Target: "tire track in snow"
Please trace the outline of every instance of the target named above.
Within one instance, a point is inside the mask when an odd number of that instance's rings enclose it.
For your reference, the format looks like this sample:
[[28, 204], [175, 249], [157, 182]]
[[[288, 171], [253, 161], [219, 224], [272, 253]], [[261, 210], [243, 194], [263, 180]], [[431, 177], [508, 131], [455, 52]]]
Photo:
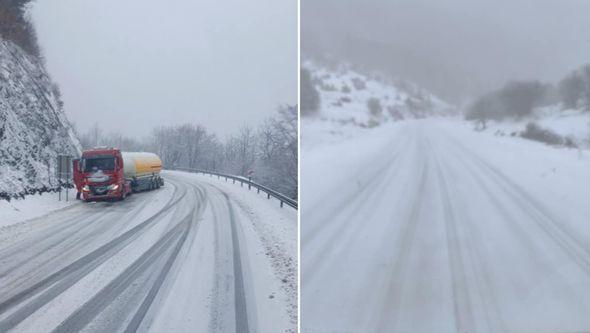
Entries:
[[[472, 222], [474, 221], [462, 219], [462, 229], [465, 233], [463, 238], [466, 245], [467, 251], [463, 251], [466, 255], [468, 262], [475, 279], [474, 283], [478, 294], [472, 295], [472, 299], [478, 296], [479, 303], [483, 304], [483, 311], [488, 331], [491, 332], [503, 332], [507, 331], [497, 300], [494, 286], [490, 278], [490, 269], [486, 264], [487, 260], [481, 252], [480, 245], [474, 243], [474, 240], [480, 239], [479, 234]], [[441, 189], [443, 200], [446, 201], [444, 209], [453, 211], [452, 204], [450, 200], [452, 196], [450, 190], [449, 183], [446, 179], [450, 173], [444, 171], [445, 165], [435, 156], [437, 163], [437, 171], [439, 174], [439, 179], [442, 183]], [[476, 323], [473, 319], [473, 312], [477, 310], [472, 304], [471, 311], [471, 322]], [[473, 326], [470, 331], [475, 331], [480, 328]], [[456, 160], [461, 161], [460, 156], [453, 156]], [[494, 202], [498, 202], [496, 197], [490, 197]], [[448, 150], [444, 157], [449, 158]], [[467, 169], [471, 172], [467, 165], [463, 164]], [[469, 288], [466, 284], [464, 288]]]
[[174, 191], [181, 194], [172, 197], [169, 201], [161, 210], [123, 234], [117, 237], [88, 254], [26, 289], [21, 291], [0, 303], [0, 316], [5, 314], [15, 307], [29, 300], [29, 302], [21, 306], [6, 317], [0, 321], [0, 331], [5, 331], [14, 327], [24, 320], [29, 316], [73, 285], [80, 279], [88, 274], [138, 237], [150, 226], [158, 222], [158, 218], [165, 214], [179, 202], [187, 194], [187, 189], [183, 187], [183, 191]]
[[[357, 199], [365, 196], [369, 196], [374, 193], [375, 188], [383, 184], [383, 178], [380, 176], [390, 171], [395, 164], [398, 157], [398, 153], [393, 153], [386, 161], [365, 173], [369, 175], [367, 180], [359, 187], [358, 191], [354, 191], [336, 201], [328, 211], [330, 212], [329, 216], [314, 216], [314, 219], [318, 219], [325, 220], [325, 223], [315, 223], [312, 228], [301, 233], [301, 247], [305, 247], [312, 242], [329, 226], [331, 221], [335, 220], [335, 217], [342, 215], [351, 210], [354, 210], [366, 203]], [[409, 138], [404, 136], [404, 140], [396, 141], [394, 145], [391, 147], [391, 151], [396, 151], [398, 147], [403, 147], [408, 144]], [[314, 206], [304, 210], [307, 213], [316, 211]], [[349, 204], [353, 201], [353, 205]]]
[[[195, 215], [193, 211], [162, 237], [143, 254], [118, 276], [58, 326], [53, 332], [58, 333], [75, 332], [80, 331], [130, 286], [135, 281], [148, 270], [159, 271], [156, 279], [126, 328], [124, 332], [133, 332], [137, 330], [160, 288], [180, 250], [184, 244], [192, 227]], [[154, 267], [160, 258], [164, 257], [171, 250], [163, 265]]]
[[421, 197], [425, 191], [428, 179], [429, 160], [425, 159], [418, 186], [413, 196], [412, 204], [412, 208], [407, 218], [404, 219], [401, 231], [393, 244], [398, 244], [395, 253], [397, 253], [391, 272], [390, 282], [384, 296], [386, 303], [381, 308], [377, 325], [377, 330], [382, 332], [395, 330], [396, 325], [399, 319], [401, 295], [403, 294], [405, 278], [407, 271], [406, 267], [408, 263], [409, 255], [412, 245], [414, 241], [420, 218], [420, 213], [422, 209], [422, 202]]
[[475, 328], [473, 319], [471, 295], [470, 296], [465, 266], [463, 259], [463, 252], [460, 240], [454, 209], [450, 199], [450, 195], [446, 178], [442, 170], [439, 160], [435, 152], [434, 156], [438, 183], [440, 190], [440, 195], [443, 205], [444, 220], [445, 226], [447, 246], [452, 277], [451, 278], [451, 284], [453, 296], [453, 306], [455, 326], [458, 332], [474, 332]]
[[234, 287], [236, 327], [236, 332], [241, 332], [248, 333], [249, 331], [247, 306], [243, 275], [241, 254], [240, 253], [240, 247], [234, 211], [228, 193], [222, 192], [226, 200], [229, 212], [231, 228], [231, 233], [233, 252]]
[[[215, 195], [223, 199], [214, 201], [216, 205], [212, 205], [215, 227], [215, 260], [214, 283], [212, 294], [211, 319], [209, 326], [209, 332], [226, 332], [231, 331], [240, 332], [250, 332], [251, 326], [256, 324], [251, 322], [248, 307], [248, 290], [245, 283], [242, 253], [240, 249], [238, 222], [229, 195], [219, 188], [211, 186], [211, 191], [216, 191]], [[233, 328], [227, 324], [233, 320]], [[231, 275], [234, 279], [227, 280]], [[233, 295], [228, 292], [233, 289]], [[233, 312], [233, 317], [227, 311]], [[227, 222], [224, 214], [227, 214]]]
[[527, 214], [545, 234], [557, 244], [586, 274], [590, 276], [590, 249], [570, 231], [564, 223], [559, 221], [547, 208], [518, 185], [511, 180], [499, 170], [485, 161], [468, 149], [457, 142], [455, 142], [464, 153], [472, 158], [473, 162], [480, 166], [481, 170], [486, 172], [487, 176], [497, 181], [498, 187], [502, 189], [504, 193], [515, 201], [525, 214]]
[[[312, 284], [316, 274], [312, 273], [319, 268], [325, 260], [329, 260], [332, 253], [337, 253], [338, 244], [347, 243], [342, 241], [343, 234], [338, 232], [332, 232], [328, 238], [321, 240], [320, 249], [314, 252], [322, 254], [320, 255], [315, 255], [305, 260], [305, 267], [302, 267], [305, 272], [306, 279], [306, 283]], [[348, 206], [346, 211], [357, 211], [372, 200], [365, 200], [364, 198], [380, 197], [376, 189], [388, 188], [389, 186], [387, 181], [397, 176], [399, 169], [392, 167], [388, 171], [384, 180], [379, 177], [375, 177], [374, 179], [380, 180], [370, 192], [364, 197], [361, 195]], [[338, 226], [339, 229], [348, 230], [353, 227], [356, 232], [366, 226], [360, 224], [354, 219], [349, 217], [344, 220], [342, 224]], [[309, 246], [318, 237], [316, 233], [316, 236], [309, 239], [300, 246]], [[341, 209], [332, 220], [336, 220], [336, 217], [345, 212]], [[316, 231], [320, 234], [328, 227], [325, 223], [322, 231]], [[395, 166], [396, 159], [393, 159], [393, 162]], [[352, 236], [356, 233], [351, 232]], [[370, 218], [365, 216], [367, 220]]]
[[[389, 190], [391, 186], [390, 183], [397, 178], [402, 170], [399, 165], [403, 159], [403, 153], [406, 151], [398, 151], [390, 156], [386, 164], [387, 168], [374, 175], [367, 183], [367, 187], [362, 187], [360, 192], [351, 192], [355, 194], [351, 201], [341, 202], [342, 207], [336, 211], [332, 211], [332, 217], [324, 223], [315, 224], [321, 226], [308, 238], [301, 237], [301, 247], [314, 250], [315, 255], [305, 255], [306, 259], [301, 261], [301, 275], [305, 277], [305, 283], [300, 286], [304, 289], [306, 285], [313, 285], [315, 280], [322, 274], [317, 273], [323, 268], [328, 269], [323, 263], [330, 260], [332, 254], [338, 253], [344, 247], [348, 245], [360, 232], [366, 225], [360, 223], [354, 218], [363, 207], [366, 207], [368, 202], [381, 202], [384, 198], [381, 192]], [[329, 223], [337, 220], [342, 216], [347, 216], [338, 227], [338, 230], [345, 230], [336, 232], [327, 230]], [[412, 141], [412, 137], [408, 136], [404, 141], [398, 141], [399, 145], [404, 148], [408, 146], [410, 141]], [[369, 221], [375, 212], [374, 208], [367, 214], [362, 216], [363, 219]], [[315, 239], [320, 239], [321, 241], [316, 249], [313, 245]], [[319, 237], [322, 233], [329, 236], [327, 238]], [[314, 216], [314, 221], [319, 219]]]

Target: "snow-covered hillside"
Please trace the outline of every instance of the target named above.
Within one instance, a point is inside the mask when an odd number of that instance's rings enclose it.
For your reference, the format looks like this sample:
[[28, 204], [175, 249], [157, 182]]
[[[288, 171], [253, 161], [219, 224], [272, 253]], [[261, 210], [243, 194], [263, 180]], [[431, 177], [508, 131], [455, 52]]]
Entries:
[[37, 59], [27, 54], [19, 47], [8, 41], [0, 39], [0, 198], [14, 197], [55, 188], [57, 184], [54, 174], [57, 154], [77, 155], [80, 150], [80, 145], [63, 110], [54, 85], [51, 81], [42, 63]]
[[344, 137], [352, 136], [364, 129], [377, 127], [388, 122], [398, 121], [406, 119], [447, 116], [456, 114], [454, 107], [448, 104], [441, 99], [416, 85], [402, 80], [395, 80], [379, 74], [365, 74], [353, 69], [351, 65], [344, 64], [325, 66], [315, 61], [307, 60], [303, 62], [302, 67], [310, 73], [312, 85], [319, 94], [320, 103], [318, 114], [314, 117], [303, 117], [302, 124], [304, 145], [315, 145], [318, 140], [322, 141], [334, 139], [338, 141]]

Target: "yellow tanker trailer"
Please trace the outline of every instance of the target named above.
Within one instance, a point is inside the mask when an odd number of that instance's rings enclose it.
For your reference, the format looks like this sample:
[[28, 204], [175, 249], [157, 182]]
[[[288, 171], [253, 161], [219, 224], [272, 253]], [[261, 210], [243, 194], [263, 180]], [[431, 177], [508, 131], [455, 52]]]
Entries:
[[132, 189], [135, 191], [147, 190], [160, 187], [164, 184], [163, 178], [160, 175], [162, 168], [162, 162], [156, 154], [144, 152], [121, 152], [124, 168], [124, 177], [130, 181]]

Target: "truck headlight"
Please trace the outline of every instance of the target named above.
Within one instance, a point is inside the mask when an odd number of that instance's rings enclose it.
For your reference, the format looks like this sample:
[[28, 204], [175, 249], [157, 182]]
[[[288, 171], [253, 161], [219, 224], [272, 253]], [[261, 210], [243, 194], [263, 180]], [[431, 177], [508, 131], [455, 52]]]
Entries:
[[82, 189], [82, 190], [86, 192], [90, 191], [90, 190], [88, 185], [84, 185]]
[[109, 185], [108, 189], [112, 191], [116, 190], [120, 187], [119, 186], [118, 184], [111, 184], [113, 185]]

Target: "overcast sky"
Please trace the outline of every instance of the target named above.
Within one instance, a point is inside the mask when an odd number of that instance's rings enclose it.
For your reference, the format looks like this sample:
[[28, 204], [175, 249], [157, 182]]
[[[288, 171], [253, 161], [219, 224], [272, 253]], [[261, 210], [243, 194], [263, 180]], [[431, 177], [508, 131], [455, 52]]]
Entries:
[[31, 10], [48, 68], [52, 77], [60, 86], [68, 117], [82, 130], [89, 128], [95, 121], [107, 130], [119, 130], [136, 137], [146, 135], [155, 126], [192, 122], [204, 125], [222, 137], [236, 131], [244, 124], [258, 125], [264, 118], [274, 115], [277, 106], [288, 103], [295, 104], [297, 97], [297, 6], [295, 0], [260, 0], [254, 1], [232, 0], [177, 0], [167, 1], [145, 0], [52, 0], [36, 2]]
[[303, 0], [302, 5], [302, 44], [304, 54], [330, 53], [373, 69], [383, 69], [394, 75], [414, 81], [453, 101], [461, 101], [481, 92], [498, 86], [511, 79], [537, 79], [554, 82], [582, 64], [590, 62], [590, 1], [586, 0], [343, 0]]

